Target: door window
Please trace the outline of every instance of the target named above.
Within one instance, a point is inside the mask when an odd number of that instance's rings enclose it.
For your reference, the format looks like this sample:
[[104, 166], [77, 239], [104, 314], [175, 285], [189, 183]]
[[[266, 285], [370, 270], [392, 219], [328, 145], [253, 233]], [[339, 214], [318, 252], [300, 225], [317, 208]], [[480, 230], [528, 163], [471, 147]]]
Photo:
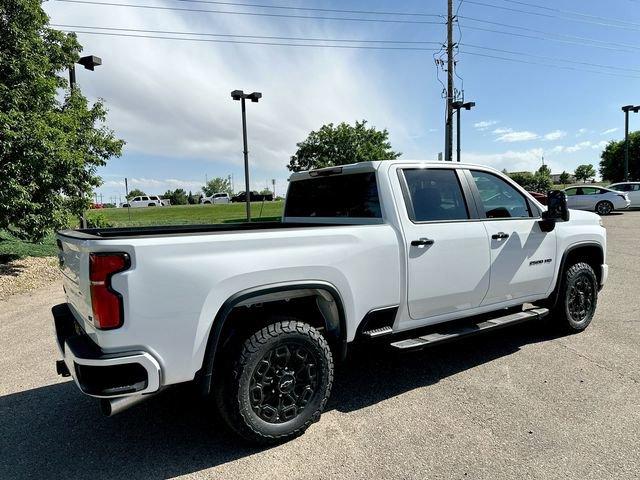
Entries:
[[148, 201], [148, 197], [142, 197], [142, 201]]
[[469, 219], [469, 214], [455, 169], [405, 169], [403, 172], [411, 205], [407, 205], [410, 218], [416, 222], [459, 220]]
[[575, 196], [577, 193], [577, 189], [575, 188], [569, 188], [564, 191], [567, 196]]
[[479, 171], [470, 171], [475, 181], [485, 212], [487, 218], [519, 218], [532, 216], [526, 198], [506, 181], [492, 174]]

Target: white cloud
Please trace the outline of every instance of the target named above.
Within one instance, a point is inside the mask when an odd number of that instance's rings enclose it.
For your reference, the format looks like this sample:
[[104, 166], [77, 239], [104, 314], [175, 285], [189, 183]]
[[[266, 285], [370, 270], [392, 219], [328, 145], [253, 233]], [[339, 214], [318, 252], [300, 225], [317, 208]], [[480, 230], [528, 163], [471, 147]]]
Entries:
[[587, 140], [588, 141], [583, 141], [570, 146], [565, 146], [559, 145], [550, 150], [551, 153], [573, 153], [587, 149], [601, 150], [607, 145], [607, 141], [594, 142]]
[[607, 129], [601, 132], [601, 135], [607, 135], [615, 132], [619, 130], [620, 129], [616, 127], [614, 128]]
[[555, 130], [544, 135], [544, 139], [549, 141], [553, 141], [558, 140], [565, 137], [568, 133], [565, 131], [559, 130]]
[[[242, 165], [242, 139], [239, 103], [230, 98], [231, 90], [262, 91], [263, 97], [258, 104], [248, 103], [247, 108], [250, 158], [253, 166], [268, 172], [269, 177], [287, 174], [285, 167], [298, 142], [325, 123], [368, 119], [371, 126], [389, 129], [391, 144], [408, 155], [414, 152], [423, 128], [416, 128], [418, 112], [408, 113], [393, 95], [380, 95], [386, 89], [385, 66], [371, 61], [359, 51], [346, 49], [322, 49], [168, 41], [152, 39], [79, 34], [86, 53], [100, 53], [104, 64], [92, 74], [78, 72], [78, 82], [90, 98], [103, 97], [109, 109], [108, 124], [126, 141], [125, 154], [136, 153], [148, 156], [198, 159]], [[322, 23], [274, 22], [263, 19], [226, 15], [179, 15], [174, 12], [127, 9], [109, 8], [91, 9], [49, 1], [45, 6], [54, 23], [82, 25], [96, 23], [95, 13], [100, 12], [99, 24], [146, 29], [162, 24], [164, 30], [212, 32], [233, 32], [239, 34], [331, 37], [338, 34]], [[180, 175], [180, 166], [176, 165], [176, 176]], [[357, 39], [358, 30], [351, 33]]]
[[587, 133], [588, 131], [588, 129], [584, 128], [580, 128], [576, 133], [575, 137], [579, 137]]
[[499, 136], [496, 141], [509, 143], [514, 142], [528, 141], [538, 139], [539, 135], [533, 132], [529, 131], [508, 131]]
[[485, 131], [491, 127], [499, 123], [499, 121], [491, 120], [487, 121], [483, 121], [477, 122], [473, 124], [474, 128], [475, 128], [480, 131]]
[[497, 135], [513, 132], [513, 129], [509, 128], [498, 128], [494, 130], [493, 129], [492, 133]]
[[522, 151], [516, 151], [510, 150], [505, 152], [488, 154], [475, 152], [469, 152], [464, 154], [464, 161], [467, 162], [491, 166], [497, 169], [501, 170], [506, 168], [509, 171], [533, 171], [539, 169], [541, 162], [541, 158], [544, 154], [544, 150], [540, 148], [535, 148]]

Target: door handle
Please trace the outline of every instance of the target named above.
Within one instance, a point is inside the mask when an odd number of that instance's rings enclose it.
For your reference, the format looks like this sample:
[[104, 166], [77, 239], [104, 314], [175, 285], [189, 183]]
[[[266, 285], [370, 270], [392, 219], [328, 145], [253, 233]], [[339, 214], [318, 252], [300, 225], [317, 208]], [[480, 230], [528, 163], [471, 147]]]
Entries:
[[425, 238], [421, 238], [417, 240], [412, 240], [411, 243], [412, 246], [429, 246], [434, 244], [434, 240], [432, 239]]
[[492, 237], [492, 239], [505, 239], [509, 237], [509, 234], [502, 232], [498, 232], [497, 234], [493, 234]]

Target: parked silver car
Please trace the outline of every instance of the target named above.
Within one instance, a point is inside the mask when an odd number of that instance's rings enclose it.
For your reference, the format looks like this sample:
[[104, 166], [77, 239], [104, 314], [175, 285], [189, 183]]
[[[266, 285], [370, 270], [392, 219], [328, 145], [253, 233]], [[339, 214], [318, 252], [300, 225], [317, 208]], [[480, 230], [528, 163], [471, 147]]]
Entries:
[[640, 182], [620, 182], [615, 184], [609, 185], [609, 189], [617, 191], [626, 193], [631, 201], [631, 207], [640, 207]]
[[631, 203], [626, 193], [620, 192], [607, 188], [595, 186], [575, 186], [564, 189], [567, 196], [567, 204], [570, 209], [575, 209], [593, 211], [601, 215], [606, 215], [616, 210], [628, 209]]

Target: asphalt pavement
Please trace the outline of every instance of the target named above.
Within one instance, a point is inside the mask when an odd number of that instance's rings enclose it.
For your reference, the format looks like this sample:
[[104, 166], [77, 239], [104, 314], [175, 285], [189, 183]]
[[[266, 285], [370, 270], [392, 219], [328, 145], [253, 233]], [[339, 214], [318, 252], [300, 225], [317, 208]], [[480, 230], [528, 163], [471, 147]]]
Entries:
[[339, 367], [330, 403], [322, 418], [299, 439], [271, 448], [249, 447], [229, 436], [218, 423], [209, 405], [187, 388], [176, 388], [113, 418], [102, 417], [95, 401], [80, 394], [70, 380], [56, 377], [54, 362], [57, 358], [49, 307], [64, 300], [60, 282], [0, 303], [0, 479], [164, 479], [173, 477], [227, 479], [423, 479], [628, 479], [640, 477], [640, 211], [607, 216], [609, 281], [601, 293], [596, 316], [588, 329], [579, 335], [557, 337], [538, 324], [525, 324], [474, 338], [413, 353], [396, 352], [379, 347], [354, 351], [347, 363]]

